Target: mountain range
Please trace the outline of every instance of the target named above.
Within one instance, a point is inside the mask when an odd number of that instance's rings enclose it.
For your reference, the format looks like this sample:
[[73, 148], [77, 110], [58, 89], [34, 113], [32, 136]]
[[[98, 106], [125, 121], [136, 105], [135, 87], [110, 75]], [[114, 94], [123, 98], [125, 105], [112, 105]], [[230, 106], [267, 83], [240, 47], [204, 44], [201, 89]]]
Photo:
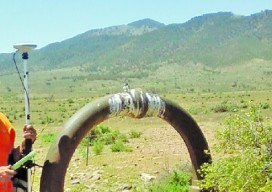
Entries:
[[[122, 25], [90, 30], [74, 37], [60, 42], [56, 42], [37, 50], [31, 51], [31, 60], [29, 60], [29, 66], [31, 70], [35, 71], [61, 69], [66, 68], [77, 68], [79, 71], [92, 73], [93, 78], [104, 78], [107, 76], [112, 79], [127, 73], [129, 77], [139, 77], [143, 75], [150, 75], [155, 71], [161, 67], [173, 64], [182, 66], [187, 65], [202, 65], [208, 68], [214, 69], [247, 63], [257, 59], [272, 62], [272, 10], [266, 10], [264, 11], [247, 16], [236, 15], [230, 12], [222, 12], [207, 14], [195, 17], [184, 23], [167, 25], [151, 19], [145, 19], [133, 22], [126, 25]], [[10, 63], [12, 62], [12, 54], [0, 54], [0, 74], [14, 69]]]
[[[240, 16], [227, 12], [222, 12], [204, 15], [193, 18], [185, 23], [165, 25], [156, 21], [149, 19], [145, 19], [131, 23], [127, 25], [116, 26], [100, 29], [91, 30], [64, 41], [51, 44], [34, 52], [32, 58], [36, 65], [42, 68], [53, 68], [66, 67], [74, 65], [85, 65], [94, 67], [102, 65], [110, 66], [119, 65], [145, 65], [153, 63], [164, 62], [189, 63], [187, 62], [201, 63], [212, 66], [242, 62], [256, 58], [262, 58], [268, 60], [272, 59], [271, 49], [272, 45], [271, 41], [272, 37], [272, 11], [268, 10], [248, 16]], [[8, 62], [6, 54], [0, 54], [0, 61], [1, 67], [4, 62]]]

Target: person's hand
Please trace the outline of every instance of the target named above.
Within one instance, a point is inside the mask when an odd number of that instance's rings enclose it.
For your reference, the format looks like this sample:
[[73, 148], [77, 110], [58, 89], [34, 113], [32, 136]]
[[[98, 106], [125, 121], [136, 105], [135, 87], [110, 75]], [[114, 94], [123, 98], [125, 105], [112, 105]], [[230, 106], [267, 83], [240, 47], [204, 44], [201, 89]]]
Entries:
[[16, 171], [12, 170], [10, 165], [8, 166], [0, 166], [0, 182], [6, 182], [10, 180], [16, 173]]
[[36, 139], [37, 134], [35, 129], [34, 129], [32, 125], [24, 125], [23, 129], [24, 133], [23, 135], [24, 139], [31, 139], [32, 141], [32, 143], [34, 143]]

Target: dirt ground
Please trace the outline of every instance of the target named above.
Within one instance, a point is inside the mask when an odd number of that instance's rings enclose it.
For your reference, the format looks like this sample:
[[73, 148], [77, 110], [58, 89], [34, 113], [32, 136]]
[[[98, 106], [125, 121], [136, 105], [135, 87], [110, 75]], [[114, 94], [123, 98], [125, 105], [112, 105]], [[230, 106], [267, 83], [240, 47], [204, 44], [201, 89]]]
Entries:
[[[143, 191], [153, 182], [158, 181], [174, 169], [180, 168], [186, 170], [191, 169], [191, 164], [188, 151], [181, 137], [173, 127], [160, 119], [156, 118], [133, 119], [129, 118], [113, 118], [102, 123], [114, 129], [119, 129], [122, 133], [127, 133], [132, 129], [142, 132], [141, 138], [129, 139], [128, 145], [132, 150], [132, 152], [111, 152], [110, 148], [106, 146], [101, 155], [95, 155], [92, 151], [90, 146], [89, 150], [88, 161], [86, 152], [87, 148], [78, 148], [71, 159], [66, 175], [65, 186], [65, 191], [123, 191], [130, 188], [130, 191]], [[198, 123], [208, 141], [211, 145], [214, 141], [214, 131], [218, 124], [214, 123], [214, 119], [207, 121], [206, 117], [198, 116], [199, 121]], [[42, 143], [38, 142], [34, 144], [34, 149], [37, 153], [35, 160], [38, 165], [43, 165], [48, 150], [50, 145], [46, 146]], [[42, 169], [36, 167], [34, 171], [32, 167], [33, 175], [33, 191], [39, 191], [39, 183]], [[156, 179], [150, 181], [145, 181], [140, 175], [147, 174]], [[93, 174], [98, 173], [98, 175]]]

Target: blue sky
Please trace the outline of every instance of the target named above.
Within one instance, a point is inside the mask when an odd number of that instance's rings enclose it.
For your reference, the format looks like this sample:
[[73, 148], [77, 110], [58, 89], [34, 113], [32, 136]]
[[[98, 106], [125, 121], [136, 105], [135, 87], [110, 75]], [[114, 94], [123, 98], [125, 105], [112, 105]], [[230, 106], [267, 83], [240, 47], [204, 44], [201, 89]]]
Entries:
[[92, 29], [103, 28], [111, 26], [126, 24], [145, 18], [150, 18], [165, 24], [178, 23], [183, 23], [194, 17], [209, 13], [213, 13], [222, 11], [233, 12], [234, 14], [247, 16], [267, 9], [272, 11], [272, 0], [194, 0], [105, 0], [1, 0], [0, 5], [0, 53], [7, 53], [14, 52], [13, 45], [19, 43], [35, 43], [41, 48], [51, 43], [61, 41]]

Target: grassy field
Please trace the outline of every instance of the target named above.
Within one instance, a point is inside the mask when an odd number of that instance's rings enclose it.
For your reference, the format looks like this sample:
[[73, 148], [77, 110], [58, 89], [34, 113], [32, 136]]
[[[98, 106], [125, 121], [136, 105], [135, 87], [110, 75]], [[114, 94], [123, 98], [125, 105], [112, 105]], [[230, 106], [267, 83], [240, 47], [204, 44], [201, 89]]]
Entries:
[[[186, 147], [180, 137], [170, 125], [157, 118], [132, 119], [128, 117], [113, 117], [102, 123], [129, 136], [130, 130], [137, 130], [143, 134], [138, 138], [130, 139], [127, 145], [133, 150], [130, 152], [121, 152], [117, 153], [111, 152], [110, 147], [106, 146], [101, 155], [95, 155], [90, 148], [87, 166], [87, 159], [86, 146], [82, 145], [79, 147], [70, 163], [66, 178], [66, 183], [65, 187], [67, 191], [87, 190], [102, 191], [120, 191], [123, 185], [128, 184], [137, 191], [145, 190], [150, 184], [141, 180], [140, 173], [147, 173], [155, 176], [158, 180], [174, 168], [190, 169], [190, 161]], [[218, 154], [213, 154], [213, 144], [217, 142], [214, 136], [217, 129], [221, 127], [225, 117], [239, 109], [244, 109], [249, 102], [267, 104], [269, 107], [263, 110], [268, 116], [272, 115], [271, 91], [238, 91], [236, 92], [199, 93], [165, 94], [164, 97], [177, 103], [189, 112], [197, 122], [201, 128], [211, 148], [213, 158], [216, 158]], [[42, 165], [51, 142], [55, 134], [57, 134], [64, 122], [70, 118], [74, 112], [89, 102], [94, 100], [99, 97], [94, 96], [90, 98], [85, 96], [75, 98], [71, 97], [63, 98], [51, 96], [43, 96], [38, 94], [31, 98], [31, 120], [37, 129], [39, 135], [34, 147], [37, 152], [36, 163]], [[21, 133], [21, 128], [24, 121], [23, 97], [11, 93], [0, 97], [1, 103], [1, 110], [8, 115], [15, 126], [17, 131], [17, 144], [20, 140]], [[39, 179], [41, 172], [41, 168], [36, 168], [34, 186], [34, 191], [38, 191]], [[91, 175], [96, 170], [102, 171], [102, 175], [101, 179], [93, 181]], [[80, 181], [76, 184], [71, 184], [76, 181]]]
[[[215, 68], [210, 68], [201, 64], [181, 64], [165, 63], [155, 70], [145, 72], [145, 69], [141, 69], [144, 75], [140, 78], [128, 78], [127, 74], [123, 72], [120, 73], [119, 78], [104, 77], [102, 71], [100, 76], [95, 72], [90, 72], [82, 71], [80, 67], [66, 68], [44, 71], [30, 71], [29, 82], [31, 97], [40, 96], [50, 97], [51, 96], [64, 98], [87, 97], [89, 96], [90, 99], [105, 95], [106, 94], [120, 92], [125, 82], [128, 82], [131, 88], [141, 88], [149, 92], [154, 92], [159, 94], [176, 93], [202, 93], [248, 91], [254, 91], [271, 90], [272, 85], [271, 81], [272, 73], [272, 66], [270, 61], [255, 59], [247, 63], [228, 65]], [[15, 71], [7, 74], [0, 74], [0, 90], [1, 94], [16, 94], [20, 95], [22, 92], [22, 87], [17, 74]], [[133, 69], [127, 73], [134, 73]], [[92, 78], [97, 77], [97, 79]]]
[[[155, 71], [153, 75], [140, 79], [128, 79], [130, 84], [131, 88], [139, 87], [148, 92], [158, 93], [159, 95], [176, 103], [189, 112], [200, 126], [210, 146], [213, 158], [217, 158], [221, 154], [216, 154], [213, 149], [213, 144], [216, 143], [215, 132], [222, 127], [224, 120], [229, 114], [234, 113], [238, 110], [247, 108], [249, 102], [260, 103], [263, 108], [265, 115], [272, 117], [272, 94], [271, 75], [272, 67], [269, 62], [261, 60], [255, 60], [250, 63], [237, 66], [230, 66], [216, 69], [212, 69], [196, 64], [192, 66], [169, 64], [167, 67], [163, 66]], [[141, 172], [156, 176], [155, 181], [159, 181], [171, 170], [178, 167], [189, 171], [191, 166], [187, 149], [177, 132], [167, 123], [157, 118], [132, 119], [128, 117], [114, 117], [103, 122], [104, 125], [108, 126], [113, 130], [118, 130], [128, 137], [128, 147], [132, 150], [128, 152], [112, 152], [110, 146], [106, 146], [100, 155], [96, 155], [90, 146], [87, 165], [87, 147], [83, 144], [79, 146], [70, 164], [66, 177], [65, 191], [121, 191], [124, 185], [128, 185], [136, 191], [145, 191], [152, 182], [144, 182], [141, 178]], [[30, 87], [31, 121], [38, 131], [38, 138], [33, 148], [38, 152], [35, 162], [42, 165], [53, 138], [59, 131], [64, 123], [79, 109], [88, 103], [108, 94], [122, 92], [123, 83], [127, 80], [123, 78], [112, 80], [87, 80], [90, 74], [80, 71], [76, 68], [69, 68], [49, 71], [31, 72], [29, 82]], [[1, 111], [8, 116], [16, 128], [17, 134], [17, 144], [21, 141], [22, 127], [24, 120], [24, 98], [21, 84], [16, 73], [0, 75], [0, 91]], [[41, 168], [36, 168], [34, 174], [34, 191], [38, 191]], [[142, 134], [139, 138], [130, 138], [129, 135], [132, 130], [136, 130]], [[92, 173], [98, 170], [101, 172], [101, 179], [93, 180]]]

